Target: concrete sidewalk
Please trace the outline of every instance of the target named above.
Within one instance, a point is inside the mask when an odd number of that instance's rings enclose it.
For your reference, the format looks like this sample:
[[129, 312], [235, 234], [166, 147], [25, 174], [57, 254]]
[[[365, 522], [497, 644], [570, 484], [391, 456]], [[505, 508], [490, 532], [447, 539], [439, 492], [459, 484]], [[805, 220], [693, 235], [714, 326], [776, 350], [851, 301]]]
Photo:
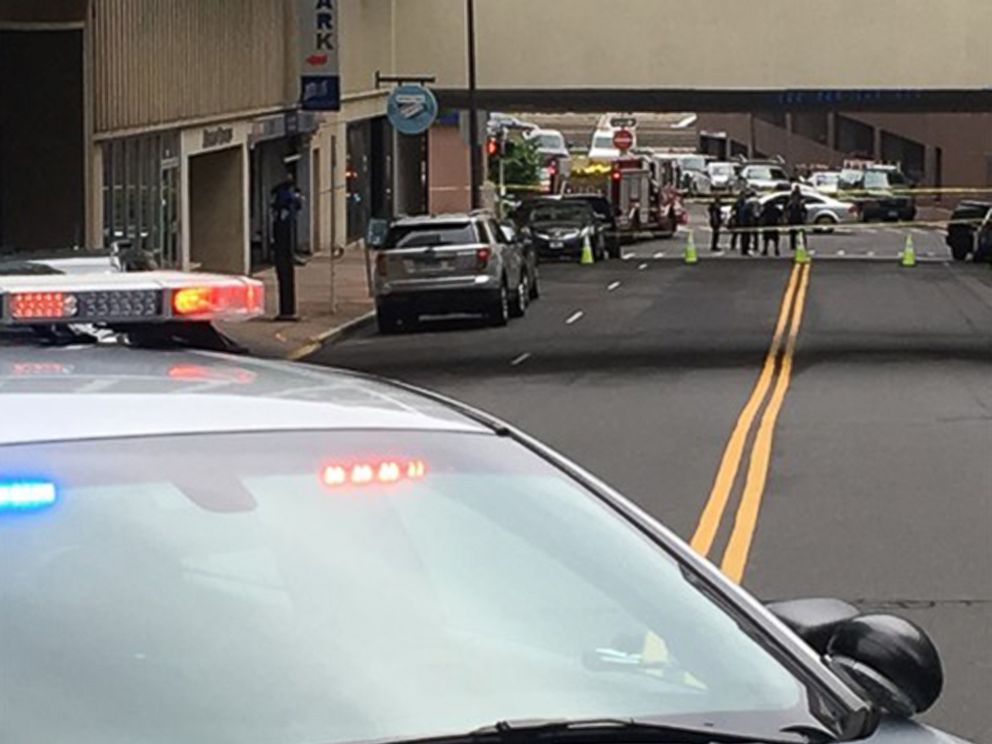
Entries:
[[274, 269], [270, 267], [252, 275], [265, 283], [266, 315], [262, 318], [243, 323], [229, 323], [217, 324], [223, 333], [244, 346], [255, 356], [283, 359], [299, 359], [319, 347], [320, 343], [352, 325], [372, 320], [373, 301], [369, 294], [364, 251], [358, 248], [346, 249], [344, 256], [333, 261], [334, 279], [334, 313], [331, 312], [331, 265], [329, 253], [323, 253], [312, 256], [307, 265], [296, 269], [299, 322], [277, 322], [273, 319], [277, 313], [278, 293]]

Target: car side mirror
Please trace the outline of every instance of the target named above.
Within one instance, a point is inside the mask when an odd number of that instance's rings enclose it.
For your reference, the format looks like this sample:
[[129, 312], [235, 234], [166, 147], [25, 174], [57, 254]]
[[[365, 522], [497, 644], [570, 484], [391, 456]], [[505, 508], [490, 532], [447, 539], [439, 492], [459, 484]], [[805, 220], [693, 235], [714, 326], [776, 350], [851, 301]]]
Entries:
[[841, 600], [829, 599], [803, 599], [769, 603], [768, 609], [820, 654], [824, 656], [830, 667], [868, 701], [891, 714], [908, 718], [928, 710], [939, 698], [943, 685], [943, 670], [938, 651], [926, 632], [913, 623], [900, 617], [886, 614], [859, 614], [857, 608]]
[[390, 224], [389, 220], [380, 218], [374, 218], [369, 220], [366, 233], [366, 245], [371, 248], [380, 248], [385, 245], [386, 239]]
[[901, 617], [885, 614], [867, 614], [844, 622], [838, 626], [827, 647], [828, 662], [835, 671], [878, 707], [895, 715], [907, 718], [928, 710], [939, 697], [943, 687], [943, 670], [939, 654], [933, 642], [922, 628]]

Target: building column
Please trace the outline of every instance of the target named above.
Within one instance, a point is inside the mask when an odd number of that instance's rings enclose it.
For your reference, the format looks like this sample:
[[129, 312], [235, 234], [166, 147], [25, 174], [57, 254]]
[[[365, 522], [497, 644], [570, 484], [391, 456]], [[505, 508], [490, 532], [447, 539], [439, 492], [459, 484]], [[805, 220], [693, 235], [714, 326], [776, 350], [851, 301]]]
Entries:
[[104, 245], [104, 206], [103, 149], [99, 144], [93, 143], [89, 147], [90, 155], [88, 159], [89, 166], [87, 174], [88, 180], [86, 187], [86, 235], [84, 241], [89, 248], [97, 248]]
[[882, 158], [882, 129], [879, 127], [873, 127], [873, 147], [872, 158], [876, 161], [880, 161]]
[[837, 151], [836, 112], [828, 112], [827, 117], [827, 147], [832, 150]]

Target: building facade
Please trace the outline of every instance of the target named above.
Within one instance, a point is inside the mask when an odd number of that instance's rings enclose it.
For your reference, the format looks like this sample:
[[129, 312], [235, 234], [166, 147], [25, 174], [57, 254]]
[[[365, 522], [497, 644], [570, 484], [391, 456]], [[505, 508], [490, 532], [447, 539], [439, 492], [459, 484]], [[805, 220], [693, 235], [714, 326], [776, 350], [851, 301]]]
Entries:
[[992, 113], [966, 113], [789, 112], [783, 111], [729, 114], [701, 114], [697, 122], [702, 150], [721, 158], [741, 155], [755, 157], [780, 155], [794, 168], [838, 168], [846, 159], [870, 159], [899, 164], [911, 181], [923, 186], [941, 188], [972, 188], [992, 185]]
[[120, 240], [153, 252], [164, 266], [240, 273], [268, 260], [271, 242], [271, 189], [290, 174], [305, 195], [296, 238], [301, 251], [325, 250], [361, 237], [371, 216], [388, 216], [399, 206], [422, 209], [424, 141], [399, 141], [384, 119], [389, 88], [375, 86], [376, 73], [395, 70], [393, 1], [340, 0], [339, 32], [342, 103], [340, 112], [308, 112], [299, 110], [298, 2], [275, 0], [0, 0], [0, 225], [0, 251], [106, 247]]

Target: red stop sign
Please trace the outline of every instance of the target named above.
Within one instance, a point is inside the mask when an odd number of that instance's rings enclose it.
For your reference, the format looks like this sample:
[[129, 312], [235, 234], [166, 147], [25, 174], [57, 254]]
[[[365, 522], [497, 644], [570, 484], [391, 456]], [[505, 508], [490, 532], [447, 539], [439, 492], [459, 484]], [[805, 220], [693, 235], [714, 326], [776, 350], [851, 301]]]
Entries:
[[613, 143], [614, 147], [624, 153], [634, 145], [634, 137], [631, 131], [624, 129], [618, 129], [613, 136]]

